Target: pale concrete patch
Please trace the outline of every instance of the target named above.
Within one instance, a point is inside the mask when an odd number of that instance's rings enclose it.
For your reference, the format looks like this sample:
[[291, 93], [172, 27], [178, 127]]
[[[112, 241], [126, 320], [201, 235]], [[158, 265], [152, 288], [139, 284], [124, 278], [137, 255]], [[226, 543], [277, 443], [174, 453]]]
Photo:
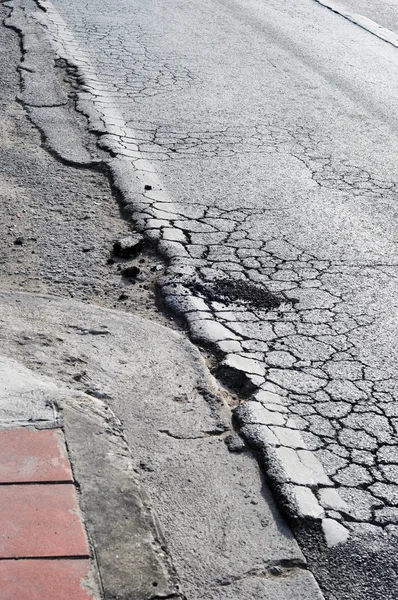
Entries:
[[20, 362], [0, 355], [0, 425], [4, 427], [18, 423], [41, 422], [53, 423], [57, 420], [55, 402], [59, 397], [61, 391], [55, 382], [27, 368]]

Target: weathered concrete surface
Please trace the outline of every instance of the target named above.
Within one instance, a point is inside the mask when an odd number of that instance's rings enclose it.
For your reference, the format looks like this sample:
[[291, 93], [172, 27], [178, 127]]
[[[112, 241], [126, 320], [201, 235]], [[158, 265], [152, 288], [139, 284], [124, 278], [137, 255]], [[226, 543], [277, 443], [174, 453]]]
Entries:
[[[303, 555], [276, 510], [255, 463], [247, 451], [239, 456], [230, 454], [223, 442], [229, 427], [228, 409], [218, 414], [222, 402], [193, 388], [199, 381], [209, 387], [199, 355], [185, 339], [137, 318], [125, 329], [124, 314], [107, 312], [74, 302], [5, 293], [0, 318], [2, 356], [0, 362], [0, 425], [26, 424], [47, 427], [63, 422], [90, 534], [106, 598], [145, 598], [179, 593], [178, 578], [183, 582], [187, 597], [224, 597], [229, 594], [228, 578], [233, 579], [232, 595], [242, 585], [248, 598], [254, 585], [265, 585], [264, 598], [272, 600], [291, 596], [292, 585], [299, 598], [307, 598], [308, 587], [316, 598], [320, 597], [312, 575], [306, 570]], [[40, 147], [40, 135], [29, 123], [22, 108], [14, 101], [18, 91], [17, 67], [19, 56], [16, 34], [1, 27], [0, 154], [2, 225], [9, 234], [3, 237], [0, 268], [3, 289], [20, 289], [76, 297], [82, 300], [150, 315], [162, 323], [167, 321], [153, 309], [154, 273], [162, 273], [163, 267], [147, 247], [127, 264], [138, 264], [141, 272], [135, 287], [122, 279], [116, 268], [124, 266], [123, 259], [107, 265], [115, 241], [129, 234], [129, 228], [120, 218], [106, 178], [98, 171], [68, 168]], [[43, 90], [47, 86], [48, 64], [44, 45], [40, 56], [38, 38], [30, 39], [26, 46], [36, 54], [32, 63], [25, 53], [24, 72], [27, 82], [22, 99], [26, 106], [35, 104], [36, 122], [59, 107], [55, 92], [46, 96], [34, 80], [42, 79]], [[85, 143], [74, 144], [74, 159], [67, 151], [81, 124], [78, 120], [70, 131], [57, 132], [51, 143], [62, 146], [63, 161], [74, 162], [78, 153], [84, 155]], [[107, 408], [109, 400], [125, 419], [132, 455], [121, 435], [121, 424]], [[70, 115], [70, 107], [60, 102], [64, 115]], [[117, 301], [122, 292], [128, 294], [128, 300]], [[66, 88], [48, 84], [58, 93]], [[152, 510], [155, 502], [159, 520]], [[51, 123], [39, 123], [43, 130]]]
[[[173, 549], [189, 598], [203, 592], [194, 587], [205, 579], [217, 578], [223, 581], [232, 574], [256, 570], [255, 579], [268, 581], [265, 598], [279, 598], [297, 582], [297, 592], [303, 580], [318, 596], [312, 576], [303, 569], [303, 556], [277, 513], [266, 489], [264, 499], [257, 467], [252, 457], [229, 455], [223, 440], [218, 442], [217, 434], [224, 431], [224, 422], [191, 386], [199, 377], [198, 355], [184, 339], [148, 323], [153, 339], [150, 347], [145, 321], [135, 320], [136, 328], [123, 334], [123, 348], [114, 349], [114, 333], [108, 325], [115, 318], [119, 334], [125, 330], [123, 313], [101, 313], [87, 305], [8, 294], [1, 313], [2, 349], [10, 354], [0, 360], [0, 421], [3, 427], [23, 423], [46, 427], [63, 420], [76, 478], [80, 486], [85, 515], [107, 598], [145, 598], [178, 593], [178, 579], [168, 547]], [[107, 181], [99, 172], [71, 169], [56, 161], [40, 147], [40, 137], [15, 101], [18, 85], [15, 69], [19, 60], [17, 38], [10, 30], [1, 28], [1, 80], [0, 101], [2, 109], [0, 154], [2, 222], [9, 235], [3, 238], [1, 269], [2, 288], [66, 295], [155, 316], [152, 296], [154, 279], [151, 269], [162, 272], [162, 265], [145, 249], [132, 264], [138, 264], [142, 272], [134, 288], [117, 273], [118, 258], [113, 266], [106, 263], [115, 241], [129, 234], [129, 227], [121, 221]], [[113, 397], [128, 423], [134, 451], [131, 457], [117, 420], [96, 396]], [[169, 544], [164, 541], [144, 485], [155, 500]], [[45, 104], [51, 96], [32, 97], [33, 88], [27, 85], [23, 101]], [[268, 568], [280, 562], [289, 567], [281, 578], [268, 573]], [[66, 149], [79, 123], [63, 139], [63, 159], [72, 160]], [[222, 502], [213, 499], [218, 474], [224, 487]], [[229, 522], [227, 558], [218, 544]], [[179, 356], [167, 355], [167, 345], [172, 339]], [[186, 486], [184, 478], [197, 481], [181, 501]], [[193, 439], [175, 440], [157, 428]], [[150, 462], [166, 462], [158, 472], [150, 471]], [[37, 122], [51, 109], [37, 108], [35, 117]], [[226, 586], [212, 592], [213, 597], [225, 596]], [[186, 389], [173, 378], [179, 369]], [[244, 473], [251, 473], [248, 482], [250, 493], [245, 490]], [[128, 292], [128, 299], [118, 303], [120, 292]], [[123, 394], [119, 394], [118, 382], [122, 373]], [[24, 65], [40, 72], [38, 63]], [[258, 496], [259, 508], [249, 502]], [[216, 445], [215, 460], [208, 455]], [[139, 482], [140, 474], [148, 476], [148, 480]], [[171, 479], [183, 467], [179, 479]], [[93, 355], [95, 366], [87, 368]], [[176, 423], [176, 406], [181, 407]], [[218, 530], [218, 518], [225, 529]], [[194, 547], [200, 541], [197, 558]], [[215, 473], [209, 484], [208, 473]], [[63, 409], [59, 416], [56, 405]]]
[[[140, 318], [67, 300], [16, 293], [1, 292], [0, 297], [0, 342], [5, 356], [21, 363], [41, 377], [50, 378], [62, 389], [61, 407], [76, 476], [81, 486], [82, 498], [104, 584], [111, 599], [133, 586], [139, 598], [148, 598], [149, 578], [144, 575], [150, 564], [151, 583], [158, 582], [159, 589], [183, 594], [192, 599], [252, 598], [255, 593], [268, 600], [289, 599], [293, 592], [298, 600], [322, 598], [314, 579], [305, 567], [305, 559], [277, 510], [250, 451], [230, 453], [224, 440], [231, 430], [229, 410], [195, 347], [180, 334]], [[152, 532], [158, 528], [152, 520], [140, 517], [151, 506], [163, 534], [158, 539]], [[121, 420], [120, 426], [104, 407], [105, 402]], [[123, 430], [127, 444], [117, 438]], [[141, 552], [143, 548], [155, 548], [155, 552]], [[127, 535], [130, 526], [136, 531]]]
[[2, 427], [9, 425], [22, 424], [27, 424], [31, 422], [47, 424], [57, 422], [57, 414], [55, 403], [59, 397], [59, 391], [57, 386], [51, 378], [38, 377], [33, 372], [14, 360], [2, 357], [0, 364], [0, 422]]
[[[155, 281], [163, 274], [164, 263], [148, 246], [135, 258], [126, 263], [140, 268], [140, 273], [134, 283], [121, 276], [120, 269], [125, 266], [126, 260], [113, 257], [113, 264], [108, 264], [115, 241], [131, 234], [129, 224], [121, 218], [119, 205], [106, 175], [98, 168], [71, 168], [53, 157], [54, 152], [37, 129], [29, 120], [24, 107], [15, 100], [20, 91], [18, 67], [21, 58], [18, 35], [9, 28], [1, 27], [0, 32], [0, 182], [0, 228], [4, 233], [0, 250], [0, 278], [3, 288], [64, 296], [149, 316], [161, 323], [169, 322], [156, 308], [154, 302]], [[53, 133], [63, 144], [64, 161], [68, 158], [67, 147], [74, 145], [74, 153], [86, 151], [87, 134], [82, 127], [84, 120], [67, 106], [64, 115], [74, 125], [61, 130], [58, 120]], [[35, 62], [30, 62], [26, 53], [23, 73], [30, 73], [25, 68], [32, 69], [44, 88], [47, 84], [48, 72], [43, 76], [42, 56], [34, 46]], [[64, 68], [49, 71], [62, 90], [69, 92], [70, 84], [62, 80], [70, 77]], [[0, 3], [0, 17], [5, 18], [9, 11]], [[21, 245], [13, 243], [19, 238]]]
[[[293, 7], [279, 2], [211, 3], [210, 10], [177, 11], [169, 4], [152, 6], [134, 7], [134, 35], [126, 25], [125, 12], [115, 13], [113, 4], [102, 3], [90, 29], [93, 5], [62, 3], [70, 29], [59, 20], [53, 22], [59, 53], [72, 59], [86, 75], [77, 106], [90, 115], [90, 128], [101, 134], [100, 145], [118, 155], [109, 162], [129, 213], [173, 260], [164, 289], [170, 305], [183, 311], [197, 340], [216, 343], [230, 365], [242, 365], [253, 385], [265, 388], [265, 375], [284, 402], [274, 410], [278, 419], [286, 410], [296, 415], [282, 424], [287, 431], [277, 430], [279, 440], [302, 444], [297, 430], [342, 494], [338, 501], [316, 490], [322, 509], [300, 485], [296, 514], [317, 515], [328, 512], [327, 527], [333, 519], [350, 527], [351, 539], [329, 552], [318, 543], [318, 533], [301, 537], [331, 598], [383, 598], [396, 596], [394, 523], [395, 519], [396, 439], [394, 347], [395, 252], [394, 215], [396, 188], [395, 136], [390, 126], [396, 105], [391, 73], [397, 69], [391, 50], [346, 22], [336, 28], [336, 17], [307, 0]], [[260, 284], [287, 300], [274, 310], [229, 294], [223, 296], [212, 282], [214, 278]], [[23, 38], [33, 60], [25, 62], [32, 71], [23, 100], [28, 107], [39, 103], [40, 115], [54, 112], [35, 83], [41, 71], [34, 44], [29, 48], [30, 29]], [[70, 162], [70, 139], [54, 134], [52, 118], [39, 124], [51, 140], [53, 150]], [[380, 527], [376, 558], [362, 527], [350, 523], [377, 521]], [[197, 436], [184, 420], [181, 431], [164, 428], [162, 435], [183, 446], [186, 435]], [[52, 290], [74, 289], [77, 278], [67, 287], [62, 276], [50, 277]], [[37, 12], [37, 24], [55, 16], [46, 2], [47, 14]], [[97, 275], [91, 298], [95, 295], [103, 271], [90, 262]], [[277, 458], [293, 456], [292, 449], [277, 448]], [[360, 584], [355, 585], [358, 564], [364, 565]], [[218, 433], [207, 429], [205, 435], [216, 444]], [[25, 2], [31, 26], [33, 2]], [[268, 473], [287, 473], [283, 463]], [[73, 376], [84, 382], [84, 367]], [[292, 482], [284, 482], [289, 498]], [[32, 287], [43, 282], [41, 272]], [[35, 279], [24, 275], [22, 285]], [[104, 390], [89, 389], [96, 396]], [[207, 51], [197, 54], [198, 45]]]
[[122, 435], [119, 424], [104, 404], [82, 394], [79, 399], [66, 398], [61, 405], [63, 424], [73, 467], [74, 476], [78, 481], [81, 492], [86, 525], [91, 535], [106, 600], [135, 598], [146, 600], [155, 596], [170, 597], [178, 594], [179, 586], [170, 558], [164, 548], [164, 541], [147, 497], [134, 471], [129, 449]]

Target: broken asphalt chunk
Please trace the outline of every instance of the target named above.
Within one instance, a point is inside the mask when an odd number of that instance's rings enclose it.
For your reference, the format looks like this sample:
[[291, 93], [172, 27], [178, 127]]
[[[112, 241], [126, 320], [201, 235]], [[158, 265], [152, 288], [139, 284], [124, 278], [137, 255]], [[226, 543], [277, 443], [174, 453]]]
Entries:
[[121, 258], [129, 258], [139, 253], [143, 248], [144, 241], [143, 236], [136, 234], [123, 238], [114, 243], [113, 250], [115, 255]]
[[123, 277], [130, 278], [135, 278], [140, 272], [140, 268], [134, 265], [121, 269], [121, 273]]

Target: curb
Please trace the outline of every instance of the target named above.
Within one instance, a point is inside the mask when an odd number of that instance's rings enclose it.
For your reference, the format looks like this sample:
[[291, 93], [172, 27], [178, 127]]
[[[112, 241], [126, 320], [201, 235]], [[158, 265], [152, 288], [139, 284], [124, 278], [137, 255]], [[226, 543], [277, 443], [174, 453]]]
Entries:
[[133, 462], [117, 421], [110, 409], [98, 399], [81, 394], [81, 398], [68, 399], [60, 405], [66, 441], [70, 454], [73, 472], [79, 484], [86, 525], [94, 548], [105, 599], [130, 598], [149, 600], [154, 597], [180, 598], [177, 577], [168, 555], [156, 518], [149, 505], [149, 501], [133, 470]]
[[348, 541], [350, 533], [337, 519], [339, 511], [343, 513], [347, 507], [334, 485], [327, 475], [321, 463], [308, 448], [298, 428], [284, 403], [284, 399], [273, 388], [272, 384], [267, 384], [268, 389], [257, 392], [253, 397], [237, 407], [234, 412], [234, 417], [238, 425], [240, 434], [253, 449], [257, 451], [258, 460], [277, 493], [287, 515], [293, 522], [307, 519], [319, 523], [328, 548]]
[[327, 8], [333, 12], [341, 16], [384, 41], [398, 48], [398, 35], [392, 31], [380, 25], [367, 17], [354, 13], [352, 13], [340, 3], [329, 0], [314, 0], [319, 4]]

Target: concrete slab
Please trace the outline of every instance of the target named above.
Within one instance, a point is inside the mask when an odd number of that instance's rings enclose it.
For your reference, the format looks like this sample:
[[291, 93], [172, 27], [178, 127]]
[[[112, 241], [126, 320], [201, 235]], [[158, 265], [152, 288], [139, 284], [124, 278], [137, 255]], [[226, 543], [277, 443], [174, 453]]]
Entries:
[[[125, 494], [126, 485], [136, 485], [144, 493], [136, 495], [154, 516], [164, 553], [159, 569], [165, 568], [170, 581], [178, 580], [180, 590], [190, 598], [227, 598], [225, 585], [234, 584], [254, 571], [267, 580], [260, 597], [274, 599], [270, 590], [279, 588], [282, 599], [287, 580], [273, 576], [274, 568], [287, 575], [286, 569], [305, 571], [306, 562], [297, 544], [277, 510], [250, 451], [230, 454], [224, 439], [231, 433], [230, 412], [197, 349], [182, 335], [140, 318], [67, 300], [4, 292], [0, 294], [0, 343], [7, 354], [56, 382], [63, 395], [59, 400], [64, 415], [67, 442], [72, 454], [75, 473], [82, 489], [86, 518], [97, 542], [99, 560], [108, 576], [110, 589], [116, 590], [111, 571], [122, 565], [120, 573], [132, 573], [121, 564], [128, 558], [126, 553], [115, 565], [114, 553], [106, 549], [106, 544], [112, 544], [109, 529], [121, 533], [139, 517], [141, 509], [133, 494]], [[306, 598], [319, 598], [319, 589], [307, 572]], [[103, 406], [102, 423], [87, 424], [98, 412], [99, 403]], [[109, 516], [100, 498], [106, 499], [114, 509]], [[253, 597], [255, 587], [248, 587], [241, 597]], [[119, 445], [122, 431], [128, 445], [122, 452]], [[150, 532], [150, 518], [141, 531]], [[108, 448], [98, 448], [100, 443], [110, 444]], [[119, 426], [111, 411], [122, 421]], [[71, 414], [76, 422], [70, 426]]]
[[19, 362], [1, 355], [0, 360], [0, 422], [2, 426], [25, 422], [54, 422], [56, 416], [54, 403], [59, 393], [57, 384], [48, 378], [38, 376], [34, 371], [28, 369]]
[[248, 574], [245, 578], [233, 582], [229, 585], [222, 584], [216, 589], [207, 591], [205, 595], [199, 592], [191, 598], [194, 600], [237, 600], [251, 600], [255, 598], [259, 600], [302, 600], [322, 600], [323, 596], [320, 592], [314, 593], [314, 587], [316, 583], [312, 575], [308, 571], [294, 570], [282, 572], [280, 575], [266, 577], [259, 575], [254, 575]]

